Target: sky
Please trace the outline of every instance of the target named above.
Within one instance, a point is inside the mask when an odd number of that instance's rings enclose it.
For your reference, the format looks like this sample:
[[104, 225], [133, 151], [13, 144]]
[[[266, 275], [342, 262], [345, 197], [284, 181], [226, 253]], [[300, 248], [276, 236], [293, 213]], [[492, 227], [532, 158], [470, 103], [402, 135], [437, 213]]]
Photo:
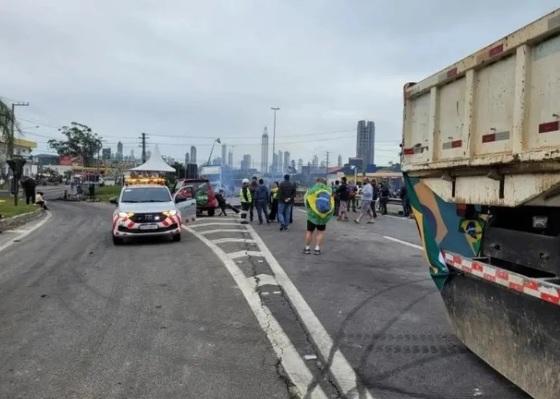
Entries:
[[[30, 107], [18, 107], [16, 113], [26, 137], [38, 142], [36, 153], [53, 152], [45, 142], [50, 138], [60, 138], [57, 128], [75, 121], [91, 126], [115, 152], [117, 140], [123, 141], [125, 154], [140, 154], [139, 135], [146, 131], [149, 145], [158, 144], [161, 153], [183, 160], [191, 145], [197, 145], [199, 161], [207, 159], [213, 141], [218, 138], [232, 148], [237, 166], [244, 153], [251, 154], [256, 168], [260, 166], [261, 131], [267, 125], [272, 143], [273, 106], [277, 106], [276, 150], [290, 151], [292, 159], [310, 161], [315, 153], [323, 161], [328, 151], [333, 165], [340, 153], [345, 161], [356, 153], [356, 126], [358, 119], [376, 121], [376, 164], [397, 163], [402, 125], [402, 87], [406, 82], [419, 81], [560, 6], [558, 1], [488, 0], [484, 1], [396, 0], [391, 1], [359, 0], [234, 0], [230, 1], [56, 0], [19, 0], [0, 4], [0, 97], [6, 102], [29, 101]], [[214, 155], [222, 155], [218, 147]]]

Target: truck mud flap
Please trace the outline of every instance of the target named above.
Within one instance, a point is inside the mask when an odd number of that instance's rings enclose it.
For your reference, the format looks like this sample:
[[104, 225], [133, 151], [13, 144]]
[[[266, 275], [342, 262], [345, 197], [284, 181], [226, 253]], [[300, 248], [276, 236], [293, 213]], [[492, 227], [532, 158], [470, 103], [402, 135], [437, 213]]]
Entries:
[[452, 325], [458, 338], [473, 352], [508, 379], [535, 398], [540, 399], [556, 399], [560, 397], [560, 310], [559, 306], [514, 291], [468, 274], [457, 273], [451, 275], [444, 285], [441, 293]]

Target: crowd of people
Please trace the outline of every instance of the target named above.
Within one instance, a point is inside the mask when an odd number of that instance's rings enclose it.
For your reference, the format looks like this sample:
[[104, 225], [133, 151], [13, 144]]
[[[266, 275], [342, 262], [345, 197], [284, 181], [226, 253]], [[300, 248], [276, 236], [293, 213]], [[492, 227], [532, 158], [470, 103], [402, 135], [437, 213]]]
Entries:
[[[319, 177], [313, 186], [308, 189], [304, 198], [307, 216], [307, 224], [304, 242], [304, 254], [311, 254], [320, 255], [327, 224], [333, 216], [339, 221], [348, 221], [350, 212], [359, 213], [353, 220], [358, 224], [367, 217], [367, 223], [372, 224], [377, 216], [376, 208], [382, 214], [386, 214], [390, 195], [389, 185], [384, 182], [378, 183], [366, 177], [363, 182], [355, 185], [353, 181], [348, 182], [346, 177], [329, 185], [325, 178]], [[280, 231], [287, 231], [293, 220], [293, 209], [296, 192], [296, 184], [290, 181], [290, 175], [285, 175], [282, 182], [274, 182], [270, 188], [266, 185], [265, 181], [254, 176], [251, 180], [243, 179], [239, 195], [241, 206], [240, 211], [226, 202], [223, 192], [218, 193], [218, 200], [222, 215], [226, 215], [226, 210], [231, 209], [240, 213], [241, 223], [246, 224], [254, 221], [256, 215], [259, 224], [278, 222]], [[410, 207], [405, 185], [400, 190], [404, 216], [408, 216], [410, 212]]]

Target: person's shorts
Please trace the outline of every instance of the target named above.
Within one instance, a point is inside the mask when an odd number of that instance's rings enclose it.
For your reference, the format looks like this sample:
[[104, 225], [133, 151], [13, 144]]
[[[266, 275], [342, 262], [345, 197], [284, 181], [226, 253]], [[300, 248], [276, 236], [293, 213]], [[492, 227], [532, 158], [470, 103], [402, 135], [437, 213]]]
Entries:
[[343, 210], [347, 208], [348, 206], [348, 202], [350, 201], [344, 200], [340, 200], [340, 205], [339, 205]]
[[308, 220], [307, 223], [307, 231], [312, 232], [316, 229], [319, 231], [325, 231], [326, 227], [326, 225], [318, 225]]

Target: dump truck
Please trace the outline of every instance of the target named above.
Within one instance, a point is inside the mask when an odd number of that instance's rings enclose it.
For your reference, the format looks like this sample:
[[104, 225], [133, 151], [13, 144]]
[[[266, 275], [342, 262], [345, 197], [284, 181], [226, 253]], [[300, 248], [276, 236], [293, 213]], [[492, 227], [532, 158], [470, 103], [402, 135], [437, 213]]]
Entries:
[[423, 80], [405, 85], [401, 161], [405, 182], [432, 278], [439, 289], [451, 324], [458, 338], [473, 352], [500, 373], [535, 398], [560, 398], [560, 8]]

